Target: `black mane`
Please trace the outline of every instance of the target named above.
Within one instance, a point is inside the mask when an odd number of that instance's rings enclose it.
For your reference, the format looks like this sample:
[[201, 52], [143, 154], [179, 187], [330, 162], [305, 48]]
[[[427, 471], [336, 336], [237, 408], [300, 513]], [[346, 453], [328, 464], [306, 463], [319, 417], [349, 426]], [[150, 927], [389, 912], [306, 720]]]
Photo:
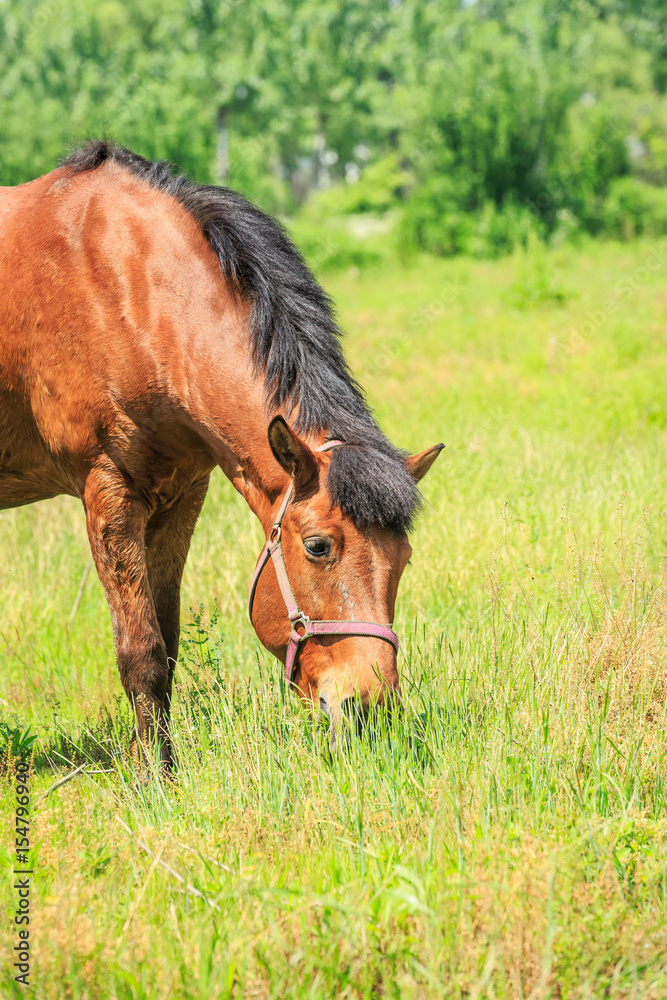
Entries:
[[103, 141], [91, 141], [62, 163], [76, 172], [96, 169], [109, 159], [119, 164], [154, 187], [177, 199], [195, 219], [219, 260], [225, 278], [253, 303], [249, 345], [256, 370], [264, 374], [270, 407], [296, 413], [293, 426], [300, 433], [324, 432], [349, 446], [334, 450], [327, 480], [331, 499], [361, 528], [379, 525], [399, 531], [409, 529], [420, 504], [418, 489], [404, 466], [404, 454], [394, 447], [375, 424], [359, 386], [350, 373], [339, 344], [341, 334], [334, 317], [331, 302], [278, 222], [267, 216], [238, 193], [222, 187], [199, 185], [182, 176], [173, 176], [169, 163], [151, 162], [130, 151]]

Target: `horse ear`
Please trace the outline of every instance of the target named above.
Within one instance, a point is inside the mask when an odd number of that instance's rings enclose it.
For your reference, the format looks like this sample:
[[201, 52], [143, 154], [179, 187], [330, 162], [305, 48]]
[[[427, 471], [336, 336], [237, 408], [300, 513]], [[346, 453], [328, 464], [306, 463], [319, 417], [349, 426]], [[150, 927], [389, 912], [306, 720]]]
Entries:
[[271, 449], [275, 458], [287, 473], [294, 478], [297, 487], [304, 485], [312, 479], [317, 473], [317, 460], [310, 449], [292, 430], [281, 416], [275, 416], [268, 427], [268, 438]]
[[408, 457], [405, 461], [406, 467], [409, 473], [416, 482], [419, 482], [429, 470], [445, 445], [440, 443], [416, 455]]

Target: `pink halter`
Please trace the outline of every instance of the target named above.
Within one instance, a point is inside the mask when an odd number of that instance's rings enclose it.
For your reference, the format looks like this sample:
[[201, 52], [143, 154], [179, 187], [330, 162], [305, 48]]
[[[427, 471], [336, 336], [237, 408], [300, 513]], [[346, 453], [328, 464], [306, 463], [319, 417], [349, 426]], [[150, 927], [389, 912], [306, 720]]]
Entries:
[[[252, 624], [252, 612], [255, 593], [260, 576], [269, 559], [272, 559], [278, 583], [286, 608], [291, 628], [286, 657], [286, 680], [289, 685], [300, 643], [315, 635], [366, 636], [382, 639], [392, 645], [397, 654], [399, 647], [398, 637], [390, 627], [368, 622], [312, 620], [300, 610], [290, 584], [281, 545], [281, 530], [283, 518], [294, 493], [294, 484], [290, 483], [266, 543], [259, 557], [250, 586], [248, 602], [248, 612]], [[323, 453], [344, 443], [339, 441], [329, 441], [315, 450]], [[303, 629], [302, 633], [296, 631], [299, 627]]]

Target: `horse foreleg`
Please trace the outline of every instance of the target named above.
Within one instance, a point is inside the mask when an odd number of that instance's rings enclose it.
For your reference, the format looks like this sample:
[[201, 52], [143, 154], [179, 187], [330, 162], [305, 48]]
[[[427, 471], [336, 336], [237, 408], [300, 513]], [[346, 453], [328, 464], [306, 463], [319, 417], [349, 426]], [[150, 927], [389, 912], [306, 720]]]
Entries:
[[167, 653], [151, 591], [146, 561], [145, 530], [151, 512], [146, 504], [132, 489], [119, 470], [109, 461], [94, 466], [87, 479], [83, 498], [90, 544], [97, 571], [105, 591], [111, 614], [118, 667], [123, 686], [135, 710], [139, 744], [144, 747], [157, 740], [163, 765], [168, 769], [172, 763], [165, 703], [169, 682]]
[[182, 576], [194, 528], [206, 495], [209, 480], [208, 476], [183, 492], [173, 504], [158, 507], [149, 519], [146, 530], [146, 554], [149, 583], [160, 628], [165, 644], [169, 670], [165, 698], [165, 715], [169, 717], [173, 676], [178, 654], [180, 631], [180, 592]]

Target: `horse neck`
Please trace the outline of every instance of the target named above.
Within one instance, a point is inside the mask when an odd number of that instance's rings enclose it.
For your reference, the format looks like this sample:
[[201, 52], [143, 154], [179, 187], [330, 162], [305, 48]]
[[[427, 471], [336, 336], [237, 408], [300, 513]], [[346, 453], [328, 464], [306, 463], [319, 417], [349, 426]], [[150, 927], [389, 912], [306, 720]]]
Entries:
[[[279, 411], [289, 421], [295, 416], [267, 406], [267, 389], [263, 373], [254, 371], [247, 344], [247, 313], [239, 310], [235, 321], [229, 321], [229, 313], [222, 329], [220, 325], [208, 332], [202, 326], [193, 338], [189, 352], [188, 393], [189, 397], [188, 412], [208, 446], [213, 458], [256, 515], [268, 536], [282, 498], [291, 481], [272, 453], [268, 439], [268, 424]], [[325, 439], [325, 431], [302, 437], [312, 449], [319, 447]]]

